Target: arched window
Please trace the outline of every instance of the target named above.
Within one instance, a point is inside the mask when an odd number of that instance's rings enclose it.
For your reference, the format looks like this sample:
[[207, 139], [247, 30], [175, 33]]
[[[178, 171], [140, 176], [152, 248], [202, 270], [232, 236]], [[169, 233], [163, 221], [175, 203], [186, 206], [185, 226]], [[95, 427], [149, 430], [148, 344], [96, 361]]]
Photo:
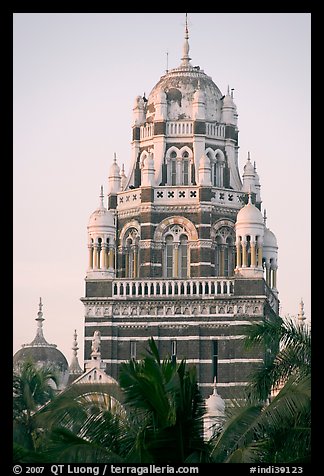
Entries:
[[192, 153], [185, 148], [181, 149], [182, 150], [177, 149], [167, 153], [167, 157], [166, 161], [167, 165], [167, 184], [172, 186], [179, 185], [191, 185], [193, 178], [192, 166], [193, 162], [192, 157]]
[[167, 278], [187, 278], [189, 275], [189, 268], [188, 237], [181, 226], [177, 225], [172, 225], [166, 232], [164, 236], [164, 248], [163, 271], [163, 276]]
[[182, 235], [180, 238], [179, 255], [179, 261], [180, 265], [179, 270], [180, 271], [179, 276], [181, 278], [186, 278], [188, 275], [188, 239], [186, 235]]
[[213, 153], [210, 148], [210, 150], [205, 153], [209, 157], [211, 166], [211, 181], [213, 186], [218, 187], [223, 187], [224, 185], [224, 169], [225, 159], [224, 155], [222, 151], [218, 149]]
[[166, 278], [170, 278], [174, 277], [173, 264], [173, 259], [174, 247], [173, 236], [169, 234], [166, 238], [165, 243], [165, 253], [166, 255], [165, 260]]
[[126, 233], [124, 238], [124, 242], [125, 266], [125, 277], [130, 278], [137, 278], [139, 275], [138, 269], [139, 265], [139, 261], [138, 257], [139, 251], [139, 238], [138, 231], [134, 228], [130, 228]]
[[170, 155], [170, 159], [169, 163], [170, 167], [170, 171], [171, 185], [176, 185], [177, 183], [177, 165], [176, 161], [177, 155], [175, 151], [172, 151]]
[[222, 226], [216, 231], [215, 242], [215, 256], [214, 260], [215, 270], [215, 276], [233, 276], [234, 272], [235, 264], [235, 244], [234, 231], [231, 227], [227, 226]]
[[182, 156], [182, 184], [185, 185], [189, 185], [190, 169], [189, 155], [187, 151], [185, 151]]

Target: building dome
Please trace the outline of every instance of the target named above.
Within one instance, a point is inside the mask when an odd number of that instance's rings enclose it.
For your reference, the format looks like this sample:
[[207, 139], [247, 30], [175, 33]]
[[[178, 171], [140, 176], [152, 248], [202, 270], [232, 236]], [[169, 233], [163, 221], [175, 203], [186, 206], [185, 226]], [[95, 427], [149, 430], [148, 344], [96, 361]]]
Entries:
[[216, 387], [216, 385], [214, 385], [213, 393], [206, 399], [206, 408], [209, 415], [210, 416], [215, 416], [223, 417], [225, 413], [225, 402], [222, 398], [217, 392]]
[[269, 228], [265, 227], [264, 234], [263, 246], [265, 247], [269, 247], [278, 248], [277, 240], [275, 235], [274, 234]]
[[104, 207], [102, 208], [100, 207], [94, 211], [91, 215], [89, 220], [88, 227], [114, 227], [114, 218], [111, 212], [105, 208]]
[[111, 211], [110, 211], [104, 207], [103, 200], [103, 187], [101, 187], [100, 204], [98, 208], [90, 215], [90, 217], [88, 225], [88, 229], [114, 227], [114, 217]]
[[229, 90], [227, 94], [224, 98], [223, 101], [223, 107], [227, 107], [231, 108], [236, 109], [236, 106], [231, 95], [229, 94]]
[[59, 388], [62, 388], [66, 385], [68, 377], [68, 363], [63, 353], [58, 349], [56, 344], [49, 344], [45, 339], [43, 333], [43, 322], [44, 320], [42, 310], [41, 311], [43, 305], [40, 297], [38, 316], [36, 319], [38, 326], [36, 335], [32, 342], [28, 344], [23, 344], [21, 349], [16, 352], [13, 357], [13, 367], [17, 369], [25, 361], [31, 359], [36, 364], [41, 366], [44, 365], [50, 366], [57, 370], [59, 374]]
[[246, 163], [243, 168], [244, 172], [243, 175], [253, 175], [255, 178], [255, 170], [254, 166], [251, 161], [250, 159], [250, 155], [248, 152], [248, 158]]
[[167, 120], [190, 120], [194, 119], [192, 104], [198, 98], [205, 101], [206, 105], [206, 121], [213, 121], [220, 120], [221, 107], [222, 105], [220, 99], [222, 96], [221, 92], [212, 79], [201, 70], [198, 66], [194, 67], [189, 65], [173, 69], [160, 78], [159, 82], [152, 89], [148, 97], [146, 118], [148, 122], [154, 121], [155, 113], [155, 105], [161, 101], [161, 92], [165, 93], [167, 105]]
[[258, 208], [251, 202], [251, 194], [249, 194], [249, 202], [239, 211], [237, 216], [236, 225], [250, 225], [248, 224], [255, 225], [262, 225], [263, 227], [263, 218], [262, 214]]
[[120, 168], [117, 163], [116, 155], [114, 155], [114, 159], [109, 171], [109, 177], [118, 177], [119, 179], [120, 173]]

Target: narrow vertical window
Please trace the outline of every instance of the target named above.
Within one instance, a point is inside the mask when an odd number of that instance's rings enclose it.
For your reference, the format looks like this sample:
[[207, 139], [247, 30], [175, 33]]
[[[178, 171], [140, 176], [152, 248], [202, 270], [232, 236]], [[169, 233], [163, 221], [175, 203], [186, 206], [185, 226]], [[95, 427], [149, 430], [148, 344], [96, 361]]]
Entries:
[[171, 185], [176, 185], [176, 160], [172, 160], [171, 163]]
[[173, 248], [174, 248], [173, 244], [173, 240], [172, 236], [167, 236], [166, 241], [166, 277], [171, 278], [173, 277]]
[[188, 160], [184, 160], [183, 163], [183, 185], [189, 185], [189, 164]]
[[212, 182], [214, 186], [217, 186], [217, 164], [214, 162], [212, 166], [213, 177]]
[[135, 341], [131, 341], [130, 344], [130, 356], [131, 360], [136, 360], [136, 343]]
[[225, 247], [224, 245], [224, 276], [229, 276], [229, 248], [227, 244]]
[[216, 340], [212, 341], [212, 360], [213, 370], [213, 374], [212, 376], [214, 381], [215, 376], [216, 378], [216, 382], [218, 382], [218, 342], [219, 341]]
[[176, 363], [177, 346], [177, 344], [176, 340], [172, 340], [171, 343], [171, 357], [172, 363]]
[[186, 236], [181, 236], [180, 241], [180, 254], [179, 258], [180, 262], [180, 268], [179, 266], [180, 272], [180, 277], [185, 279], [188, 275], [188, 240]]

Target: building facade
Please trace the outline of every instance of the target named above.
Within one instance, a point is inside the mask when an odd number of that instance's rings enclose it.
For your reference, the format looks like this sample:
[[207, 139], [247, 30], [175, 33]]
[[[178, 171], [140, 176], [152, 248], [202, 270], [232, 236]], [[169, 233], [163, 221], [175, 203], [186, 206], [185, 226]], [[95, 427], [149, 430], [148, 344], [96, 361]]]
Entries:
[[189, 54], [189, 34], [186, 26], [181, 65], [165, 73], [154, 87], [148, 97], [136, 97], [133, 109], [132, 154], [128, 176], [120, 169], [115, 156], [109, 172], [106, 205], [102, 186], [99, 206], [91, 215], [88, 226], [88, 244], [89, 256], [84, 295], [81, 299], [85, 307], [85, 364], [91, 361], [91, 347], [95, 331], [100, 337], [101, 358], [107, 374], [118, 381], [119, 364], [132, 358], [139, 359], [149, 337], [153, 336], [163, 357], [168, 356], [178, 360], [185, 358], [188, 363], [196, 366], [199, 384], [204, 398], [212, 393], [216, 377], [218, 393], [225, 399], [238, 397], [249, 380], [250, 373], [264, 358], [263, 351], [245, 351], [242, 339], [244, 327], [252, 321], [259, 320], [279, 311], [278, 293], [276, 283], [278, 246], [275, 236], [266, 226], [266, 217], [261, 212], [260, 180], [248, 154], [242, 178], [238, 166], [238, 116], [232, 90], [223, 95], [212, 79], [198, 66], [192, 66]]

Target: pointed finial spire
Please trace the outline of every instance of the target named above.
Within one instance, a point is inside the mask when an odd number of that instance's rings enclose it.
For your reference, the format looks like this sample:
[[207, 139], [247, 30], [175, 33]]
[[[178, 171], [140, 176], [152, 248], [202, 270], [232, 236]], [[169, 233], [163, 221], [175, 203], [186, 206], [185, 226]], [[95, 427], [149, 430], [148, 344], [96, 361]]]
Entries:
[[264, 209], [264, 215], [263, 218], [265, 227], [266, 226], [266, 222], [267, 218], [266, 213], [266, 209]]
[[252, 198], [251, 184], [249, 185], [248, 198], [248, 204], [252, 204], [252, 200], [251, 196]]
[[169, 54], [167, 50], [166, 55], [166, 72], [167, 74], [169, 70], [168, 69], [168, 56]]
[[186, 14], [185, 33], [185, 37], [183, 49], [183, 57], [181, 58], [182, 60], [182, 66], [186, 66], [190, 64], [191, 57], [190, 59], [189, 54], [189, 44], [188, 40], [189, 40], [188, 26], [187, 17], [187, 12]]
[[229, 86], [228, 84], [227, 91], [227, 95], [229, 96], [230, 95], [230, 91]]
[[77, 339], [77, 333], [76, 328], [74, 332], [74, 337], [73, 346], [72, 348], [74, 356], [77, 357], [77, 352], [79, 349]]
[[304, 309], [304, 303], [302, 297], [301, 300], [299, 304], [299, 305], [298, 322], [299, 320], [302, 324], [305, 319], [306, 319]]
[[103, 185], [101, 185], [100, 200], [100, 207], [103, 208], [104, 208], [104, 198]]
[[43, 306], [41, 297], [40, 296], [39, 309], [39, 310], [37, 314], [37, 318], [35, 319], [37, 322], [37, 335], [43, 337], [43, 330], [42, 330], [44, 318], [43, 317], [42, 308]]
[[250, 153], [248, 150], [248, 155], [247, 160], [250, 161]]
[[117, 162], [116, 153], [115, 151], [114, 153], [114, 159], [113, 160], [115, 164]]
[[82, 369], [80, 366], [78, 359], [77, 352], [79, 349], [77, 339], [77, 332], [75, 329], [74, 333], [74, 337], [72, 349], [73, 350], [73, 354], [71, 362], [71, 364], [69, 367], [69, 373], [72, 374], [82, 374]]
[[216, 380], [216, 376], [214, 376], [213, 387], [213, 395], [217, 395], [217, 385], [216, 387], [217, 382]]

